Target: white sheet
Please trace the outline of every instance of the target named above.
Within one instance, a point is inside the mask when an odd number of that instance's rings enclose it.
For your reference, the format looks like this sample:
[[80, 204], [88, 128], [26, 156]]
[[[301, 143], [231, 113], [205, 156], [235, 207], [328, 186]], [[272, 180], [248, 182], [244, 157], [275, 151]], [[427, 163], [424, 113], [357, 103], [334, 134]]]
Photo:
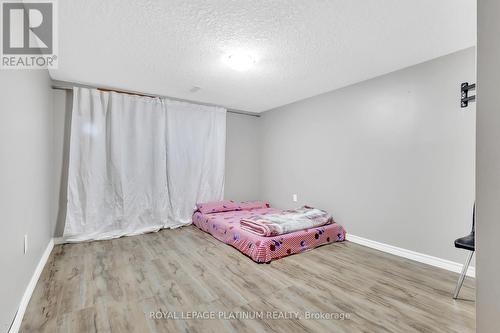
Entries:
[[222, 200], [224, 181], [225, 109], [144, 97], [80, 88], [75, 87], [71, 131], [68, 185], [68, 205], [64, 237], [68, 241], [78, 241], [106, 239], [158, 230], [162, 228], [176, 227], [190, 223], [190, 216], [196, 201]]

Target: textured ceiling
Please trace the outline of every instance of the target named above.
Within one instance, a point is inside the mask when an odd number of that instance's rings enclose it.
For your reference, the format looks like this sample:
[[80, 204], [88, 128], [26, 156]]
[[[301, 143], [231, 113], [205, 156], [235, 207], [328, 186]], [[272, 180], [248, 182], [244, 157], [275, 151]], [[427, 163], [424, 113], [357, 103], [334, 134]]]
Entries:
[[[187, 1], [145, 0], [59, 0], [59, 69], [50, 71], [54, 79], [144, 92], [216, 104], [247, 111], [260, 112], [386, 73], [475, 45], [476, 41], [476, 0], [332, 0], [328, 1], [310, 0]], [[224, 61], [224, 57], [239, 50], [250, 53], [256, 60], [255, 67], [245, 72], [234, 71]]]

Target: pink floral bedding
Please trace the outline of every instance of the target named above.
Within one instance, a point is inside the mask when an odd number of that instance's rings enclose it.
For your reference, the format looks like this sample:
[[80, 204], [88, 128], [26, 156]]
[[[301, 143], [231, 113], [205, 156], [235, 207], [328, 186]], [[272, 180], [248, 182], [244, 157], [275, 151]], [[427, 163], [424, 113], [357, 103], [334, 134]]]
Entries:
[[219, 240], [234, 247], [255, 261], [261, 263], [284, 257], [293, 254], [303, 252], [328, 243], [345, 240], [345, 230], [341, 225], [334, 223], [318, 227], [293, 232], [277, 236], [271, 237], [260, 236], [240, 228], [240, 219], [257, 215], [274, 214], [282, 212], [281, 210], [273, 208], [256, 208], [258, 209], [241, 210], [209, 213], [205, 214], [197, 210], [193, 216], [193, 224], [202, 230], [209, 233]]

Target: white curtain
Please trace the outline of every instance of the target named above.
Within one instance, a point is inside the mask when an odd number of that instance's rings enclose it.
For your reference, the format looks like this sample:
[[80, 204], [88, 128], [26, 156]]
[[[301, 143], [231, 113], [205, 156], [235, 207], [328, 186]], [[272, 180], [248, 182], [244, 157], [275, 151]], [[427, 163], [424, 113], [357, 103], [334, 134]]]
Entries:
[[192, 210], [196, 202], [222, 199], [224, 178], [225, 124], [225, 109], [124, 94], [75, 87], [74, 92], [68, 182], [68, 205], [64, 236], [66, 241], [77, 241], [105, 239], [148, 232], [170, 227], [176, 227], [190, 223]]
[[190, 224], [194, 206], [197, 202], [204, 202], [223, 199], [224, 181], [226, 121], [226, 110], [218, 107], [204, 106], [175, 101], [165, 100], [167, 112], [167, 172], [169, 195], [171, 205], [170, 224], [172, 227]]

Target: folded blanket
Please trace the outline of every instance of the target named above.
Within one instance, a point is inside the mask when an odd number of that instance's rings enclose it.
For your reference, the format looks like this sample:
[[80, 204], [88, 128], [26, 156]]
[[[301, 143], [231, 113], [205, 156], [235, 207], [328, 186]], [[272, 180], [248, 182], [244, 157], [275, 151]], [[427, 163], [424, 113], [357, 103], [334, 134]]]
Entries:
[[257, 215], [243, 218], [240, 222], [241, 229], [248, 231], [261, 236], [274, 236], [288, 233], [300, 230], [317, 227], [324, 225], [329, 224], [334, 222], [333, 218], [325, 211], [306, 206], [292, 210], [286, 210], [280, 213], [275, 214]]

